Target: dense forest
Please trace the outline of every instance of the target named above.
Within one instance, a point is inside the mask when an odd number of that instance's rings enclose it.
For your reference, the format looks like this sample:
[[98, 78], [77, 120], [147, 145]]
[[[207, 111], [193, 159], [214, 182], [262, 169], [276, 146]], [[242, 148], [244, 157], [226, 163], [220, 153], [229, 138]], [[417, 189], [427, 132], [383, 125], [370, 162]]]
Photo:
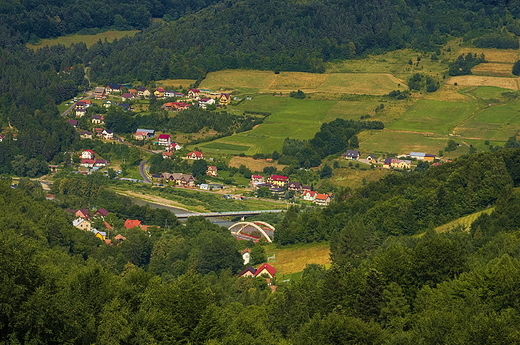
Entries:
[[[10, 181], [0, 181], [0, 258], [3, 263], [0, 267], [0, 340], [7, 343], [76, 344], [140, 344], [144, 343], [251, 344], [510, 344], [518, 340], [520, 265], [520, 195], [516, 187], [520, 184], [520, 149], [508, 149], [491, 153], [472, 155], [420, 172], [404, 174], [398, 172], [340, 198], [317, 214], [291, 208], [277, 228], [298, 224], [294, 237], [305, 242], [314, 230], [318, 234], [328, 232], [331, 237], [332, 264], [329, 270], [317, 265], [308, 266], [299, 280], [284, 282], [273, 280], [278, 290], [273, 293], [263, 278], [237, 278], [236, 274], [242, 267], [239, 251], [242, 245], [262, 246], [235, 240], [227, 230], [198, 217], [191, 218], [182, 226], [173, 218], [166, 226], [151, 228], [149, 235], [141, 230], [119, 230], [127, 239], [110, 247], [90, 233], [71, 227], [71, 217], [60, 207], [73, 206], [104, 206], [119, 217], [130, 216], [116, 210], [125, 200], [106, 190], [96, 176], [62, 178], [55, 185], [56, 202], [47, 201], [36, 184], [28, 180], [21, 181], [17, 189], [10, 188]], [[437, 234], [433, 227], [462, 215], [492, 207], [493, 212], [481, 214], [468, 231], [457, 229]], [[158, 224], [167, 214], [159, 210], [155, 216]], [[422, 197], [423, 209], [413, 208]], [[146, 210], [125, 211], [123, 206], [120, 211], [154, 213]], [[394, 217], [389, 222], [382, 221], [388, 216]]]

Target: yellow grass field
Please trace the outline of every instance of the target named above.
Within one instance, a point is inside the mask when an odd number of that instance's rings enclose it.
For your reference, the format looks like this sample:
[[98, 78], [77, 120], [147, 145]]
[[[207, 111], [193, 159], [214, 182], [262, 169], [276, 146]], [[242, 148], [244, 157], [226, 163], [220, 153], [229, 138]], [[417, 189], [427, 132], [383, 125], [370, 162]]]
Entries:
[[115, 38], [119, 39], [126, 36], [133, 36], [140, 31], [136, 30], [132, 30], [128, 31], [108, 31], [94, 35], [70, 35], [57, 38], [53, 39], [43, 39], [39, 45], [35, 45], [27, 44], [26, 46], [31, 49], [36, 50], [43, 47], [47, 46], [51, 46], [59, 44], [62, 44], [68, 47], [74, 43], [78, 43], [83, 42], [89, 47], [100, 40], [104, 41], [105, 39], [109, 42], [112, 42]]
[[494, 211], [494, 208], [490, 208], [485, 210], [481, 211], [465, 216], [443, 225], [436, 228], [435, 230], [438, 232], [444, 232], [449, 231], [462, 226], [464, 231], [469, 231], [472, 223], [483, 213], [490, 214]]
[[196, 80], [192, 79], [167, 79], [165, 80], [160, 80], [156, 82], [157, 86], [160, 86], [166, 89], [171, 88], [176, 90], [179, 86], [183, 85], [183, 89], [188, 87], [196, 82]]
[[[358, 188], [362, 186], [362, 180], [365, 179], [366, 183], [379, 180], [393, 171], [386, 169], [370, 169], [365, 171], [357, 169], [346, 168], [334, 169], [334, 173], [333, 177], [328, 180], [333, 185], [341, 187]], [[365, 156], [369, 154], [362, 154]], [[365, 166], [363, 163], [361, 166]]]
[[513, 77], [512, 72], [513, 64], [509, 63], [483, 63], [476, 66], [472, 69], [473, 74], [480, 75], [502, 76], [509, 77]]
[[276, 246], [271, 244], [265, 247], [266, 252], [268, 255], [275, 254], [275, 260], [269, 263], [277, 269], [277, 275], [283, 277], [284, 274], [288, 274], [300, 272], [309, 264], [330, 265], [330, 251], [328, 243], [312, 243], [314, 244], [298, 245], [281, 248], [276, 248]]
[[383, 95], [397, 89], [406, 89], [405, 83], [391, 74], [385, 73], [340, 73], [322, 74], [298, 72], [282, 72], [276, 75], [272, 72], [262, 71], [238, 70], [226, 70], [217, 72], [208, 73], [207, 78], [200, 83], [200, 88], [205, 88], [215, 90], [237, 90], [245, 93], [260, 92], [279, 92], [286, 93], [300, 89], [307, 93], [312, 93], [316, 92], [323, 93], [346, 94], [360, 94]]
[[490, 63], [494, 62], [503, 63], [509, 63], [513, 64], [515, 62], [519, 59], [519, 54], [520, 50], [491, 49], [475, 48], [466, 48], [466, 47], [459, 50], [458, 55], [463, 54], [471, 53], [475, 53], [479, 55], [483, 53], [486, 61]]
[[244, 165], [252, 171], [262, 171], [264, 167], [268, 167], [271, 166], [275, 167], [279, 170], [284, 169], [285, 165], [278, 164], [270, 162], [268, 162], [264, 159], [258, 159], [256, 160], [251, 157], [245, 157], [235, 156], [231, 158], [231, 159], [228, 165], [232, 167], [236, 167], [238, 168], [242, 165]]
[[446, 80], [446, 83], [453, 85], [456, 83], [460, 86], [492, 86], [515, 90], [519, 90], [518, 82], [518, 78], [493, 77], [489, 76], [466, 75], [464, 76], [459, 76], [451, 77]]

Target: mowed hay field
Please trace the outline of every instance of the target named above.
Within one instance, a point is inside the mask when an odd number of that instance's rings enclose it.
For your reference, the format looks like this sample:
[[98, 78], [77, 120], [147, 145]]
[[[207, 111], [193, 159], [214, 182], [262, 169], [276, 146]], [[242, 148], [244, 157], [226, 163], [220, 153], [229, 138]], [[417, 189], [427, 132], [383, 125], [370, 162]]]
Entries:
[[310, 244], [289, 246], [281, 248], [277, 248], [274, 244], [266, 245], [265, 250], [268, 257], [274, 254], [275, 260], [268, 263], [276, 268], [278, 277], [288, 274], [295, 273], [303, 271], [308, 264], [328, 265], [331, 263], [330, 258], [330, 249], [328, 243], [314, 243]]
[[251, 157], [244, 157], [236, 156], [231, 158], [228, 165], [232, 167], [236, 167], [238, 168], [242, 165], [244, 165], [252, 171], [262, 171], [266, 167], [271, 167], [269, 166], [275, 167], [279, 170], [281, 170], [286, 166], [279, 164], [268, 162], [264, 159], [254, 159]]
[[513, 76], [512, 72], [513, 64], [505, 63], [483, 63], [476, 66], [472, 69], [472, 73], [476, 75], [482, 75], [499, 76], [512, 77]]
[[412, 131], [442, 134], [447, 135], [455, 125], [462, 121], [476, 111], [478, 105], [469, 103], [449, 102], [445, 102], [429, 100], [419, 100], [395, 122], [387, 126], [387, 129]]
[[[341, 187], [348, 187], [354, 189], [362, 186], [362, 180], [365, 179], [366, 183], [379, 180], [388, 174], [393, 172], [392, 170], [386, 169], [367, 169], [369, 170], [352, 169], [347, 167], [343, 167], [345, 168], [334, 169], [333, 177], [327, 180], [333, 185]], [[364, 159], [370, 152], [366, 154], [362, 154]], [[363, 164], [360, 166], [364, 166]]]
[[236, 90], [243, 93], [265, 92], [263, 93], [278, 92], [287, 93], [300, 89], [307, 93], [319, 92], [322, 93], [334, 93], [383, 95], [400, 88], [405, 89], [407, 88], [402, 81], [390, 74], [386, 73], [340, 73], [324, 74], [297, 72], [282, 72], [278, 74], [268, 71], [227, 70], [223, 71], [208, 73], [206, 79], [202, 81], [199, 87], [214, 90]]
[[55, 45], [62, 44], [68, 47], [73, 44], [83, 42], [89, 47], [100, 40], [104, 41], [105, 39], [109, 42], [112, 42], [115, 38], [119, 39], [126, 36], [133, 36], [140, 31], [136, 30], [131, 30], [127, 31], [108, 31], [100, 33], [93, 35], [73, 35], [63, 36], [58, 38], [52, 39], [43, 39], [39, 45], [26, 44], [29, 49], [37, 50], [46, 46], [51, 46]]
[[360, 151], [367, 153], [389, 153], [402, 154], [412, 152], [423, 152], [433, 154], [437, 154], [439, 150], [443, 150], [446, 146], [448, 138], [445, 136], [439, 136], [422, 134], [403, 131], [394, 131], [384, 130], [382, 131], [364, 131], [359, 135], [360, 143]]
[[490, 63], [496, 62], [497, 63], [509, 63], [514, 64], [519, 58], [519, 54], [520, 50], [504, 49], [499, 49], [477, 48], [472, 48], [464, 47], [459, 50], [456, 54], [452, 54], [452, 58], [456, 59], [458, 55], [471, 53], [479, 55], [484, 53], [485, 60]]
[[164, 80], [160, 80], [156, 82], [157, 86], [160, 86], [166, 89], [173, 89], [175, 90], [178, 89], [180, 85], [181, 87], [186, 88], [195, 83], [197, 81], [194, 79], [166, 79]]
[[518, 78], [495, 77], [489, 76], [485, 76], [467, 75], [465, 76], [457, 76], [446, 79], [446, 84], [465, 86], [492, 86], [514, 90], [519, 90], [518, 82]]

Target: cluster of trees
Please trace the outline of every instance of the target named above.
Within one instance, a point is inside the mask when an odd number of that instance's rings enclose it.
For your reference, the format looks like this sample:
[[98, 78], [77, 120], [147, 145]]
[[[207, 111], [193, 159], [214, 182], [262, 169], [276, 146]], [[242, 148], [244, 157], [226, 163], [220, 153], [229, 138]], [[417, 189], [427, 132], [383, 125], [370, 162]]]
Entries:
[[346, 190], [335, 195], [334, 199], [339, 202], [333, 203], [328, 209], [298, 214], [295, 210], [287, 215], [283, 223], [277, 227], [277, 234], [275, 241], [282, 244], [301, 243], [329, 240], [337, 230], [345, 227], [351, 219], [360, 219], [365, 225], [370, 237], [397, 235], [411, 235], [423, 230], [446, 223], [457, 218], [483, 209], [494, 204], [504, 191], [508, 191], [514, 186], [520, 185], [520, 162], [518, 149], [504, 149], [491, 153], [484, 153], [465, 156], [452, 163], [447, 163], [409, 174], [393, 173], [378, 181], [369, 183], [356, 191]]
[[[424, 90], [427, 92], [436, 92], [439, 87], [439, 82], [430, 76], [426, 76], [422, 74], [416, 73], [409, 79], [408, 83], [408, 87], [412, 90], [421, 91], [419, 90]], [[399, 93], [397, 94], [392, 94], [392, 96], [398, 99], [401, 94]], [[391, 91], [393, 92], [395, 93], [395, 91]]]
[[497, 33], [490, 33], [482, 36], [478, 38], [473, 41], [474, 45], [479, 48], [487, 48], [510, 49], [518, 49], [519, 47], [518, 37], [514, 34], [508, 33], [504, 31]]
[[[292, 207], [277, 227], [276, 238], [291, 226], [314, 231], [317, 241], [324, 226], [330, 228], [332, 266], [328, 270], [318, 265], [308, 265], [300, 279], [288, 283], [272, 280], [279, 288], [273, 294], [263, 279], [236, 278], [236, 272], [242, 268], [239, 243], [227, 231], [199, 217], [190, 218], [183, 226], [173, 220], [168, 228], [154, 229], [148, 234], [138, 229], [123, 231], [126, 241], [110, 247], [89, 233], [73, 228], [68, 215], [54, 203], [44, 200], [32, 181], [22, 180], [16, 190], [9, 188], [10, 181], [0, 182], [0, 225], [0, 256], [6, 264], [0, 266], [0, 299], [0, 341], [12, 343], [33, 341], [51, 344], [78, 342], [139, 344], [153, 342], [227, 343], [278, 344], [282, 343], [313, 344], [398, 344], [478, 343], [492, 338], [499, 343], [514, 343], [517, 339], [520, 269], [520, 195], [514, 187], [520, 185], [519, 149], [508, 149], [489, 154], [470, 155], [419, 174], [392, 174], [384, 180], [351, 193], [352, 197], [341, 199], [318, 213], [299, 213]], [[442, 217], [450, 209], [459, 208], [460, 215], [488, 206], [494, 204], [494, 212], [484, 212], [471, 226], [470, 231], [453, 230], [442, 234], [435, 233], [434, 226], [458, 216], [454, 212]], [[388, 216], [394, 221], [412, 218], [413, 231], [394, 232], [378, 225]], [[265, 250], [249, 242], [258, 263], [265, 259]], [[398, 210], [416, 202], [424, 207], [405, 214]], [[70, 188], [96, 177], [90, 176], [71, 182], [59, 181]], [[424, 236], [408, 236], [416, 233], [425, 230]], [[462, 199], [467, 201], [460, 209]]]
[[306, 168], [319, 166], [322, 159], [328, 156], [342, 152], [349, 148], [358, 148], [359, 144], [357, 134], [363, 130], [368, 129], [384, 129], [384, 124], [380, 121], [368, 121], [346, 120], [339, 118], [331, 122], [322, 124], [319, 132], [315, 134], [314, 138], [309, 141], [303, 140], [286, 138], [283, 143], [282, 154], [279, 159], [280, 164], [293, 164]]
[[485, 63], [485, 57], [483, 53], [479, 56], [476, 54], [469, 53], [465, 55], [461, 54], [453, 63], [451, 63], [449, 67], [448, 74], [452, 76], [465, 75], [471, 74], [471, 69], [475, 66], [481, 63]]

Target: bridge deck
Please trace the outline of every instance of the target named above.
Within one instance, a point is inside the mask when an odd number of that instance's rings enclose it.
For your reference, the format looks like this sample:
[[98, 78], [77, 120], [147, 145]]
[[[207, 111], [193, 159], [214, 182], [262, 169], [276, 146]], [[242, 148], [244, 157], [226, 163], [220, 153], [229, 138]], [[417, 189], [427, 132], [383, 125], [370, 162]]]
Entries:
[[256, 211], [240, 211], [220, 212], [198, 213], [196, 213], [176, 214], [177, 219], [178, 218], [187, 218], [193, 216], [216, 217], [226, 216], [230, 216], [255, 215], [263, 213], [277, 213], [284, 212], [284, 210], [258, 210]]

